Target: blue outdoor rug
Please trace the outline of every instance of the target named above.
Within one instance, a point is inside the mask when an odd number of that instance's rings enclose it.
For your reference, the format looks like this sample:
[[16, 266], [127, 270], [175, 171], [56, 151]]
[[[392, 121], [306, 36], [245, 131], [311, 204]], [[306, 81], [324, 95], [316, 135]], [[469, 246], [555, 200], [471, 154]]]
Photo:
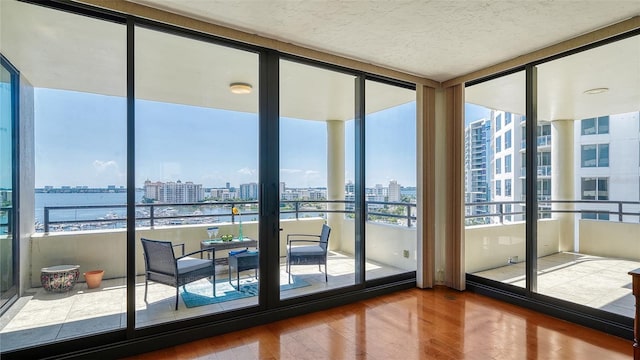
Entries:
[[[244, 279], [240, 279], [240, 291], [236, 290], [228, 281], [225, 276], [224, 280], [220, 280], [216, 281], [216, 296], [213, 297], [212, 282], [208, 279], [203, 279], [186, 285], [186, 291], [181, 287], [179, 288], [180, 294], [187, 308], [195, 307], [240, 299], [258, 295], [258, 280], [252, 277]], [[279, 290], [284, 291], [311, 285], [297, 276], [292, 276], [292, 282], [281, 285]]]

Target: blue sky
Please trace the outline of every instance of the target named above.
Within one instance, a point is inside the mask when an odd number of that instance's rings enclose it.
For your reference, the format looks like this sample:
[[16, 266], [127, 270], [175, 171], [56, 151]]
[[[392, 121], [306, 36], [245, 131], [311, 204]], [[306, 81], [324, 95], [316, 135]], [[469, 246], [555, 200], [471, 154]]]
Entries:
[[469, 103], [465, 103], [465, 126], [472, 122], [484, 118], [489, 118], [491, 110], [487, 108]]
[[[136, 104], [136, 186], [141, 186], [145, 179], [153, 181], [192, 181], [208, 187], [222, 187], [229, 181], [233, 187], [243, 183], [258, 181], [258, 119], [256, 114], [138, 100]], [[86, 185], [92, 187], [118, 186], [126, 184], [126, 102], [124, 98], [48, 89], [35, 89], [35, 117], [36, 187]], [[367, 187], [378, 183], [387, 185], [390, 179], [397, 179], [402, 186], [415, 186], [415, 102], [370, 115], [367, 119]], [[281, 124], [280, 177], [290, 187], [307, 187], [326, 186], [326, 124], [322, 122], [283, 118]], [[353, 181], [353, 120], [346, 124], [346, 178]]]

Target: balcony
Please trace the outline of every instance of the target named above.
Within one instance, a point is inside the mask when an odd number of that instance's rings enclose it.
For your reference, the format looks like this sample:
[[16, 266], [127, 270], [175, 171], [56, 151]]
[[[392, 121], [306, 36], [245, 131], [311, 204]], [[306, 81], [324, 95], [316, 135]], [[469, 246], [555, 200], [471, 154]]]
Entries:
[[[0, 330], [3, 340], [3, 351], [38, 344], [119, 329], [126, 328], [126, 229], [122, 227], [126, 219], [120, 216], [124, 207], [97, 207], [102, 212], [109, 210], [112, 215], [107, 219], [88, 219], [79, 213], [94, 211], [95, 207], [72, 208], [66, 207], [51, 207], [45, 210], [45, 221], [41, 229], [50, 231], [32, 234], [30, 255], [31, 286], [12, 308], [3, 315]], [[257, 238], [258, 230], [256, 202], [214, 204], [225, 210], [223, 214], [212, 215], [205, 207], [213, 204], [186, 204], [156, 205], [148, 204], [137, 206], [136, 251], [136, 327], [144, 327], [257, 305], [257, 296], [190, 308], [186, 308], [181, 297], [178, 311], [174, 311], [175, 288], [151, 282], [149, 287], [148, 302], [144, 303], [144, 262], [139, 238], [172, 239], [185, 244], [185, 252], [200, 250], [200, 241], [207, 238], [206, 228], [214, 224], [219, 227], [219, 234], [238, 234], [240, 217], [229, 212], [230, 205], [242, 206], [242, 222], [244, 237]], [[328, 271], [328, 283], [315, 265], [292, 267], [292, 273], [306, 282], [307, 286], [280, 291], [280, 297], [284, 299], [355, 285], [355, 228], [353, 218], [353, 201], [283, 201], [281, 205], [280, 238], [279, 248], [281, 284], [287, 284], [289, 275], [285, 272], [286, 238], [288, 233], [318, 233], [322, 224], [336, 216], [340, 220], [333, 226], [329, 244]], [[368, 202], [366, 270], [367, 280], [416, 271], [416, 205], [408, 203]], [[41, 286], [39, 276], [41, 268], [63, 263], [80, 265], [80, 273], [97, 268], [105, 270], [105, 277], [99, 289], [88, 289], [82, 276], [72, 291], [65, 293], [48, 293]], [[225, 251], [216, 251], [216, 258], [223, 263], [216, 266], [217, 283], [228, 278]], [[78, 220], [62, 220], [60, 214], [69, 211], [78, 212]], [[182, 212], [181, 207], [192, 209], [188, 215]], [[243, 276], [250, 279], [254, 272], [245, 272]]]
[[[33, 234], [31, 241], [31, 288], [2, 318], [3, 348], [10, 349], [126, 327], [125, 230], [116, 228], [81, 230], [84, 220], [73, 220], [68, 226], [56, 219], [55, 212], [69, 209], [51, 209], [48, 226], [51, 232]], [[540, 200], [541, 211], [560, 216], [538, 221], [538, 293], [631, 317], [633, 308], [628, 271], [640, 267], [640, 251], [635, 234], [640, 233], [640, 202], [573, 201], [569, 202]], [[524, 208], [522, 202], [488, 202], [467, 204], [466, 251], [466, 272], [475, 275], [516, 286], [524, 286]], [[286, 234], [316, 232], [329, 216], [338, 216], [343, 220], [342, 229], [331, 234], [327, 283], [316, 266], [297, 266], [293, 273], [302, 277], [311, 285], [279, 293], [283, 299], [335, 289], [355, 284], [355, 274], [353, 202], [285, 201], [281, 206], [280, 265], [281, 284], [288, 282], [284, 264]], [[366, 279], [374, 279], [415, 270], [416, 232], [415, 204], [379, 202], [368, 202]], [[174, 312], [175, 290], [167, 286], [150, 283], [148, 304], [143, 301], [144, 287], [142, 253], [138, 241], [136, 247], [136, 327], [143, 327], [257, 305], [257, 296], [188, 309], [180, 299], [179, 310]], [[194, 223], [199, 219], [215, 223], [222, 233], [237, 233], [239, 219], [228, 212], [215, 220], [205, 213], [191, 216], [162, 210], [163, 206], [155, 206], [147, 216], [140, 208], [136, 238], [178, 239], [186, 244], [186, 252], [198, 250], [200, 241], [206, 238], [206, 229], [211, 223]], [[38, 275], [41, 268], [60, 262], [79, 264], [82, 272], [98, 267], [105, 269], [106, 277], [99, 289], [88, 289], [82, 281], [70, 293], [54, 294], [45, 292], [40, 286]], [[251, 220], [253, 203], [247, 201], [243, 219], [244, 236], [257, 237], [257, 222]], [[578, 229], [575, 238], [579, 248], [567, 248], [565, 237], [575, 235], [567, 232], [562, 216], [571, 216]], [[612, 221], [578, 219], [580, 213], [609, 213]], [[216, 267], [217, 279], [226, 279], [228, 275], [225, 264]], [[114, 219], [99, 219], [103, 222], [123, 221], [114, 215]], [[331, 210], [338, 205], [344, 206], [344, 210]], [[408, 259], [403, 252], [407, 248], [411, 255]], [[157, 215], [150, 226], [152, 213]]]
[[[538, 293], [630, 318], [634, 316], [634, 301], [631, 290], [631, 278], [627, 272], [640, 267], [640, 248], [637, 235], [640, 231], [640, 202], [612, 201], [551, 201], [539, 200], [539, 217], [548, 217], [538, 221], [537, 272]], [[478, 207], [487, 213], [468, 216], [465, 235], [466, 273], [518, 287], [525, 287], [525, 222], [523, 221], [524, 203], [519, 202], [467, 204], [467, 213], [471, 213]], [[581, 215], [591, 213], [608, 214], [611, 221], [582, 219]], [[506, 211], [508, 204], [513, 211]]]

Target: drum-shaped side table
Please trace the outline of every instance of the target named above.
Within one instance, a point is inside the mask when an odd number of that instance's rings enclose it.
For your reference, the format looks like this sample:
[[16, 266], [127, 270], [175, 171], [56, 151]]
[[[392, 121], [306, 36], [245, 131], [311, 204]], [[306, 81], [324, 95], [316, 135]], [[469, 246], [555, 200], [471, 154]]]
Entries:
[[79, 265], [60, 265], [43, 268], [41, 270], [41, 284], [46, 291], [53, 292], [66, 292], [71, 290], [75, 285], [79, 277]]

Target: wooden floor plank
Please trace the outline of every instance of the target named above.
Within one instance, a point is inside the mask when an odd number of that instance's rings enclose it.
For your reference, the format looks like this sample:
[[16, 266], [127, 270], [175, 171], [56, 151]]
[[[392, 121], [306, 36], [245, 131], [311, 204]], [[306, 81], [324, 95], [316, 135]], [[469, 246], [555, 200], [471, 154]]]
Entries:
[[128, 359], [337, 359], [473, 359], [632, 359], [632, 342], [523, 308], [469, 292], [459, 292], [441, 287], [430, 290], [411, 289], [315, 313], [309, 314], [136, 356]]

